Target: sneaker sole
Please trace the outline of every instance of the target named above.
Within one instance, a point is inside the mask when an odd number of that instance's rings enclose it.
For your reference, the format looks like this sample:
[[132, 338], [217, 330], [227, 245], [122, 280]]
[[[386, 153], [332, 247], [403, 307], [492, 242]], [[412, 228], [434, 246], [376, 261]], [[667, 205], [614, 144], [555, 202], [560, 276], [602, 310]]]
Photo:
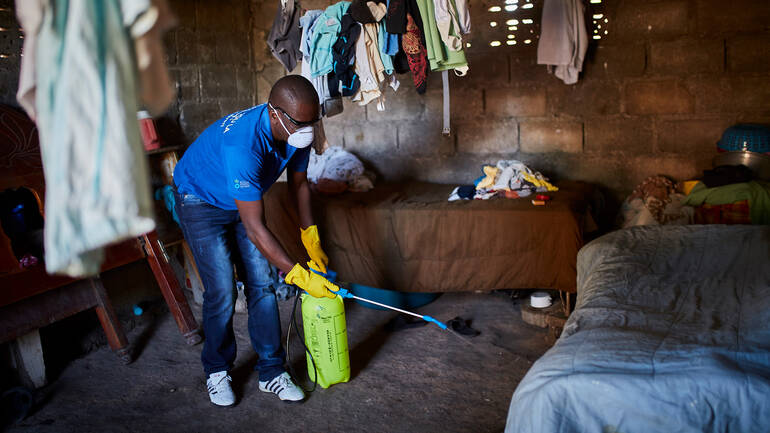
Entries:
[[219, 405], [211, 401], [210, 400], [210, 405], [219, 408], [232, 408], [236, 406], [238, 402], [237, 401], [229, 405]]
[[276, 395], [282, 402], [289, 403], [293, 403], [295, 404], [304, 402], [307, 398], [307, 396], [306, 396], [299, 400], [295, 400], [283, 399], [279, 396], [276, 394], [268, 390], [264, 390], [260, 389], [260, 391], [264, 393]]

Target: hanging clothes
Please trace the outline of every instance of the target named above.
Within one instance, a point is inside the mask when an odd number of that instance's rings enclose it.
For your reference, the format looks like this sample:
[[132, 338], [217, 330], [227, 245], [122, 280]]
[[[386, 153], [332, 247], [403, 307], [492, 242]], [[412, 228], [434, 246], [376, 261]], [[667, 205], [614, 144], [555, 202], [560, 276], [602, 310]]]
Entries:
[[300, 24], [302, 31], [300, 50], [302, 54], [301, 71], [301, 75], [310, 81], [318, 93], [322, 116], [330, 117], [343, 112], [342, 97], [331, 97], [329, 89], [327, 76], [321, 76], [313, 77], [311, 73], [311, 54], [310, 45], [315, 26], [318, 22], [317, 18], [323, 13], [323, 10], [309, 10], [300, 19]]
[[462, 49], [462, 35], [470, 33], [470, 17], [468, 7], [466, 0], [434, 0], [434, 9], [436, 23], [441, 39], [450, 51], [457, 51]]
[[295, 0], [285, 0], [285, 4], [282, 0], [282, 6], [278, 10], [273, 25], [267, 37], [267, 44], [273, 54], [289, 73], [294, 70], [298, 61], [303, 56], [299, 49], [300, 45], [301, 35], [299, 24], [300, 7], [296, 7]]
[[340, 96], [353, 96], [358, 92], [360, 84], [359, 75], [353, 65], [356, 54], [357, 56], [356, 43], [360, 39], [361, 29], [361, 25], [353, 18], [351, 14], [347, 13], [342, 16], [340, 32], [337, 40], [332, 47], [333, 67], [332, 71], [328, 76], [328, 84], [331, 97]]
[[578, 81], [588, 44], [588, 35], [585, 27], [584, 16], [584, 6], [581, 0], [545, 0], [543, 6], [541, 29], [537, 53], [537, 63], [547, 65], [549, 71], [567, 84], [574, 84]]
[[355, 68], [360, 77], [361, 85], [359, 90], [352, 100], [360, 105], [365, 105], [381, 97], [380, 83], [384, 81], [384, 67], [379, 53], [379, 49], [377, 44], [378, 36], [377, 37], [378, 24], [374, 23], [364, 24], [361, 35], [356, 45], [356, 59]]
[[413, 81], [418, 94], [425, 94], [427, 86], [428, 63], [426, 49], [422, 42], [422, 34], [410, 12], [407, 15], [407, 31], [402, 37], [402, 42], [403, 50], [408, 60], [409, 67], [412, 73]]
[[333, 70], [332, 47], [337, 40], [341, 27], [341, 21], [342, 17], [347, 11], [351, 3], [346, 1], [342, 1], [328, 7], [318, 19], [312, 35], [310, 46], [311, 68], [311, 75], [315, 77], [329, 74]]
[[427, 57], [430, 63], [430, 69], [434, 71], [441, 71], [453, 69], [457, 75], [461, 76], [466, 74], [468, 70], [468, 64], [462, 49], [454, 51], [448, 49], [440, 37], [434, 14], [435, 8], [432, 0], [416, 0], [418, 6], [424, 29], [425, 45], [427, 52]]
[[[140, 235], [154, 229], [153, 208], [149, 185], [149, 174], [137, 122], [137, 68], [135, 46], [129, 35], [140, 36], [155, 25], [155, 20], [138, 20], [154, 4], [148, 0], [126, 0], [105, 2], [100, 0], [53, 0], [43, 10], [37, 37], [35, 60], [35, 108], [46, 183], [45, 206], [46, 221], [44, 231], [46, 269], [50, 273], [61, 273], [76, 277], [95, 274], [100, 270], [105, 245]], [[30, 16], [23, 12], [19, 17], [26, 32], [32, 28], [24, 17]]]

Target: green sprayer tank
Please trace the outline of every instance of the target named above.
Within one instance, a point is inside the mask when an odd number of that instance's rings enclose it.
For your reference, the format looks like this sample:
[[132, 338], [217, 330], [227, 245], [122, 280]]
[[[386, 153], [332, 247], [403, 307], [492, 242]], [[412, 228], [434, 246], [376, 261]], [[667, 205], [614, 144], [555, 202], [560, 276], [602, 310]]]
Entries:
[[[324, 297], [316, 298], [304, 293], [301, 298], [302, 302], [301, 308], [304, 328], [305, 343], [312, 354], [317, 372], [317, 383], [325, 389], [334, 384], [349, 381], [350, 377], [350, 366], [347, 339], [345, 313], [343, 299], [339, 295], [332, 299]], [[314, 368], [311, 359], [307, 357], [308, 374], [311, 379], [315, 377]]]

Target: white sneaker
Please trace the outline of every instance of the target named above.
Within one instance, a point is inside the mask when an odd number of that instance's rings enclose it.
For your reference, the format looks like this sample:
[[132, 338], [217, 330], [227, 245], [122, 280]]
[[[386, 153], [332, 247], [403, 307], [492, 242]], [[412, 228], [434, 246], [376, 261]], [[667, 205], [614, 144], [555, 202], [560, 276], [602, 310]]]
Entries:
[[213, 404], [219, 406], [226, 407], [234, 405], [235, 401], [235, 396], [230, 385], [232, 379], [227, 373], [227, 371], [219, 371], [221, 372], [212, 373], [207, 380], [207, 386], [210, 399]]
[[285, 372], [268, 382], [259, 381], [259, 387], [260, 391], [267, 392], [271, 392], [275, 394], [283, 401], [289, 401], [294, 402], [303, 400], [305, 397], [303, 390], [301, 388], [294, 384], [290, 376], [287, 372]]

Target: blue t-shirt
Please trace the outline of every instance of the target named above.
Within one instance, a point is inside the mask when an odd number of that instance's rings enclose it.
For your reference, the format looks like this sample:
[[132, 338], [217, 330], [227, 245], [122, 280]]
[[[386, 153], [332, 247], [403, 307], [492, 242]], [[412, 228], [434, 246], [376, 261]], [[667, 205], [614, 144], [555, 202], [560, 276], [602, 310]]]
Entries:
[[234, 199], [245, 201], [261, 200], [263, 194], [279, 177], [285, 168], [297, 172], [306, 172], [309, 160], [310, 148], [298, 149], [283, 142], [274, 142], [270, 124], [267, 104], [263, 104], [228, 115], [211, 125], [192, 143], [176, 166], [174, 173], [174, 181], [180, 193], [192, 193], [211, 205], [228, 210], [237, 209]]

